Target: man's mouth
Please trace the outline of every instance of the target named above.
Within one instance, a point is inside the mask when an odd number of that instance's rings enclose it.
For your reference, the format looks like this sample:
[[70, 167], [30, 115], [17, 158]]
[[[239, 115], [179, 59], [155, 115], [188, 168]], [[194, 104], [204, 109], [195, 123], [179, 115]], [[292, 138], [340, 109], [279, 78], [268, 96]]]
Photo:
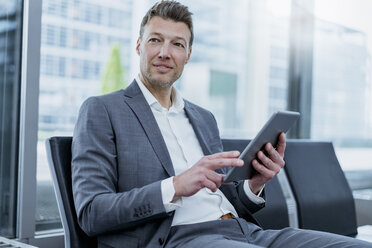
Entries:
[[158, 71], [164, 73], [168, 72], [173, 69], [173, 67], [169, 65], [160, 63], [158, 64], [153, 64], [153, 65], [156, 69]]

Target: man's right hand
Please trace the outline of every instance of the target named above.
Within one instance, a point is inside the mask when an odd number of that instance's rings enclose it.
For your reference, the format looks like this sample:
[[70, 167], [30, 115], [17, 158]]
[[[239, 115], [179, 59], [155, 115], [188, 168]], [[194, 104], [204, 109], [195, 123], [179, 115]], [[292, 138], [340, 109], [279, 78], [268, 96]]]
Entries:
[[224, 175], [218, 173], [214, 171], [228, 166], [243, 166], [244, 162], [238, 158], [240, 154], [238, 151], [230, 151], [228, 152], [223, 152], [205, 156], [198, 161], [197, 163], [187, 170], [173, 178], [173, 182], [175, 190], [175, 194], [171, 202], [173, 202], [184, 196], [186, 197], [191, 196], [198, 192], [201, 188], [207, 188], [214, 192], [221, 186], [223, 179]]

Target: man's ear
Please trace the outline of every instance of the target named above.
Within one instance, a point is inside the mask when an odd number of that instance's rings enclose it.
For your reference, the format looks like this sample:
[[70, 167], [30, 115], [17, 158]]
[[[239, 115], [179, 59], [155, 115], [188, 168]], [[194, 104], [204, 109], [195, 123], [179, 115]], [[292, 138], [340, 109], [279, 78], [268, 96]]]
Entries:
[[189, 61], [191, 56], [192, 50], [191, 46], [189, 49], [188, 56], [185, 63], [186, 65]]
[[141, 43], [140, 45], [141, 40], [140, 36], [137, 40], [136, 51], [139, 56], [140, 54], [140, 47]]

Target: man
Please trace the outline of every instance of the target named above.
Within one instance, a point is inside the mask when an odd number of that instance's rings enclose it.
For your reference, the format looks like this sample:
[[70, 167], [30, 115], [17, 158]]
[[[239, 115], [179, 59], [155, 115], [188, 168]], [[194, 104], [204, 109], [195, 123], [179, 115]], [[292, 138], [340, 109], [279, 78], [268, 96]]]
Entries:
[[239, 151], [223, 152], [216, 121], [211, 113], [183, 99], [172, 85], [180, 76], [191, 55], [193, 38], [193, 30], [191, 14], [186, 7], [177, 2], [163, 1], [154, 5], [143, 18], [136, 50], [140, 58], [140, 74], [126, 89], [102, 96], [90, 98], [82, 105], [74, 134], [72, 149], [72, 175], [74, 199], [79, 223], [83, 230], [90, 236], [97, 236], [99, 247], [269, 247], [298, 247], [306, 244], [310, 247], [320, 247], [330, 245], [340, 247], [352, 244], [353, 239], [323, 233], [290, 229], [279, 231], [262, 231], [251, 214], [264, 206], [263, 191], [264, 184], [277, 174], [284, 165], [285, 137], [281, 133], [276, 149], [270, 144], [266, 145], [267, 156], [263, 152], [258, 153], [259, 163], [256, 159], [252, 164], [258, 173], [252, 179], [232, 184], [222, 184], [223, 176], [229, 166], [242, 166], [243, 162], [238, 159]]

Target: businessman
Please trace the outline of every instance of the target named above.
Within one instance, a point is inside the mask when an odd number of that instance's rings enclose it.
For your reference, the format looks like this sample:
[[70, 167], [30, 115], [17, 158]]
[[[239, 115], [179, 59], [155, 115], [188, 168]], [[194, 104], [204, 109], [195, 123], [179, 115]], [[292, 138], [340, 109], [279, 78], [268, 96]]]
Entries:
[[89, 236], [97, 236], [99, 247], [359, 247], [371, 247], [370, 244], [337, 235], [289, 228], [278, 231], [261, 229], [251, 214], [264, 207], [264, 185], [279, 172], [284, 165], [285, 139], [284, 134], [280, 135], [278, 145], [274, 148], [269, 142], [265, 147], [266, 153], [258, 152], [259, 161], [254, 160], [253, 165], [258, 173], [249, 180], [228, 184], [221, 183], [228, 166], [243, 166], [237, 151], [223, 152], [216, 121], [211, 113], [185, 100], [173, 85], [182, 73], [191, 56], [193, 37], [193, 28], [191, 14], [186, 6], [174, 1], [163, 1], [156, 4], [147, 12], [142, 21], [136, 50], [140, 58], [139, 74], [127, 88], [107, 95], [89, 98], [82, 105], [74, 133], [72, 148], [72, 180], [75, 205], [80, 226]]

